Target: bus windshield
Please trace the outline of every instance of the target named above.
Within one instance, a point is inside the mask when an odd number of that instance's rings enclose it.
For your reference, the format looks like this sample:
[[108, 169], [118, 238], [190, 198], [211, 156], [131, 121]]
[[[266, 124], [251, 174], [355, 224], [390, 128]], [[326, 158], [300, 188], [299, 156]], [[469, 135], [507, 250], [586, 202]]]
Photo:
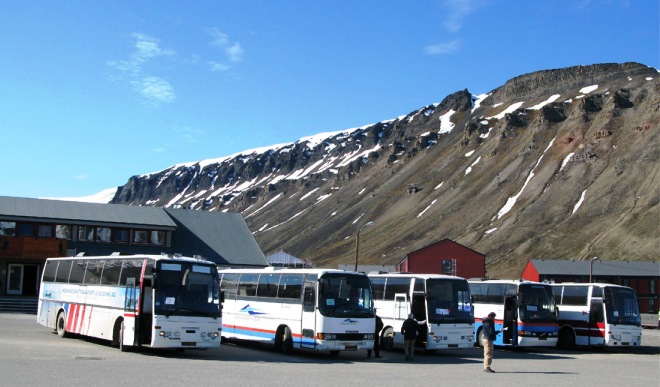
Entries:
[[519, 288], [519, 300], [520, 320], [524, 322], [532, 322], [549, 321], [556, 322], [557, 318], [555, 312], [555, 303], [551, 287], [547, 285], [537, 285], [521, 284]]
[[604, 301], [606, 305], [606, 311], [607, 321], [612, 324], [620, 324], [641, 326], [641, 318], [638, 309], [637, 300], [633, 290], [628, 288], [624, 288], [606, 287], [604, 294]]
[[325, 273], [319, 280], [319, 311], [322, 315], [330, 317], [373, 317], [373, 300], [371, 290], [370, 282], [367, 276], [343, 273]]
[[196, 315], [205, 315], [211, 317], [220, 317], [219, 308], [217, 282], [217, 271], [214, 266], [185, 262], [175, 262], [159, 261], [155, 273], [155, 314], [168, 316], [175, 315], [185, 316]]
[[470, 299], [470, 295], [468, 283], [464, 281], [440, 279], [430, 279], [426, 281], [426, 294], [428, 309], [428, 318], [429, 322], [434, 324], [447, 323], [473, 323], [474, 319]]

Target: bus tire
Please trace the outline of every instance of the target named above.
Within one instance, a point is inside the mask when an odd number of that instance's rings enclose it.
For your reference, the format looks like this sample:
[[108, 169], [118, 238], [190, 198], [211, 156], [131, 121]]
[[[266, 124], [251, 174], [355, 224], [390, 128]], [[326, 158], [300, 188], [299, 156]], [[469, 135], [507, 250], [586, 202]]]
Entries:
[[573, 350], [576, 346], [576, 341], [575, 334], [571, 328], [565, 328], [560, 330], [557, 344], [560, 348], [568, 350]]
[[124, 331], [125, 329], [124, 322], [122, 319], [121, 323], [119, 335], [119, 342], [118, 340], [119, 346], [119, 350], [122, 352], [129, 352], [131, 348], [130, 347], [130, 346], [125, 344], [124, 341]]
[[56, 332], [58, 336], [64, 338], [69, 337], [69, 333], [66, 330], [66, 314], [64, 311], [60, 311], [57, 316], [56, 321]]
[[388, 351], [392, 351], [394, 348], [394, 333], [393, 328], [390, 327], [386, 328], [382, 336], [381, 341], [382, 348]]
[[483, 343], [482, 332], [482, 328], [480, 328], [477, 332], [476, 336], [475, 345], [480, 348], [483, 348], [484, 344]]
[[284, 354], [291, 354], [293, 349], [293, 340], [291, 330], [286, 326], [284, 327], [280, 327], [277, 332], [275, 343], [276, 345], [276, 349]]
[[331, 356], [335, 357], [339, 355], [340, 351], [338, 350], [333, 350], [329, 351], [330, 356]]
[[115, 348], [119, 348], [121, 329], [122, 320], [121, 319], [117, 319], [114, 324], [113, 329], [113, 333], [112, 337], [111, 346]]

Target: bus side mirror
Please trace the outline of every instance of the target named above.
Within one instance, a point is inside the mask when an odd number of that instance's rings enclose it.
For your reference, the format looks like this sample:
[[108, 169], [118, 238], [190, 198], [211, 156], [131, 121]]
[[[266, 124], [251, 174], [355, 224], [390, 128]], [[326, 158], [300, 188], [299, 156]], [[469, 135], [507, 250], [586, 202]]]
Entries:
[[153, 273], [151, 277], [151, 287], [155, 289], [157, 288], [158, 283], [157, 278], [157, 274], [155, 273]]

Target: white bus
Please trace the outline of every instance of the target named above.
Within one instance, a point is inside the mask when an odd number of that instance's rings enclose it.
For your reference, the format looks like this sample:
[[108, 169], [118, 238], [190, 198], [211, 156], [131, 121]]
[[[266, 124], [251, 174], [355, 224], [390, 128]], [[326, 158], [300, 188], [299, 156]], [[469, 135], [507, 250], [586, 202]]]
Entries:
[[508, 329], [497, 335], [494, 345], [501, 346], [524, 347], [541, 347], [555, 346], [557, 342], [559, 327], [557, 319], [557, 312], [551, 286], [543, 283], [520, 280], [469, 280], [475, 316], [475, 337], [477, 345], [482, 346], [481, 338], [482, 320], [491, 312], [496, 312], [495, 326], [496, 330]]
[[270, 267], [262, 269], [230, 269], [220, 270], [221, 290], [224, 294], [222, 339], [248, 340], [271, 344], [284, 353], [290, 353], [294, 348], [326, 351], [335, 356], [341, 351], [369, 350], [373, 347], [375, 323], [371, 289], [368, 277], [362, 273], [325, 269], [281, 269]]
[[636, 296], [632, 288], [610, 284], [594, 283], [561, 283], [552, 285], [555, 298], [559, 311], [560, 332], [558, 345], [563, 348], [569, 349], [576, 346], [601, 347], [611, 346], [615, 347], [640, 346], [642, 332], [640, 315]]
[[468, 283], [465, 279], [453, 276], [429, 274], [411, 274], [397, 273], [379, 274], [373, 273], [369, 275], [374, 295], [374, 304], [378, 315], [383, 321], [384, 327], [381, 333], [383, 349], [403, 348], [404, 339], [401, 333], [401, 326], [411, 312], [419, 323], [420, 322], [416, 344], [416, 348], [432, 351], [439, 349], [472, 347], [474, 338], [474, 319]]
[[61, 338], [73, 334], [108, 340], [124, 352], [132, 347], [173, 348], [180, 350], [188, 348], [212, 348], [220, 346], [221, 314], [218, 297], [217, 268], [213, 262], [189, 258], [149, 255], [113, 256], [52, 258], [46, 260], [41, 281], [37, 320], [42, 325], [53, 328]]

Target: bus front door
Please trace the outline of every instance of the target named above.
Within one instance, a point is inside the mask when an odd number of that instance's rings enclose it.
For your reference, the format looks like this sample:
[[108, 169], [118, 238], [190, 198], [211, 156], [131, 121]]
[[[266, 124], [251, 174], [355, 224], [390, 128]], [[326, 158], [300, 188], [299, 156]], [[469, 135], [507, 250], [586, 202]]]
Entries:
[[395, 330], [393, 340], [394, 347], [403, 348], [404, 342], [403, 336], [400, 331], [400, 327], [407, 318], [408, 314], [410, 313], [409, 304], [407, 301], [407, 295], [402, 293], [403, 294], [395, 294], [394, 313], [393, 315], [396, 322], [394, 326], [399, 328]]
[[604, 309], [603, 300], [600, 298], [591, 298], [591, 306], [589, 315], [588, 334], [588, 345], [591, 346], [595, 345], [600, 346], [605, 344], [604, 319]]
[[127, 278], [125, 290], [124, 315], [121, 332], [122, 338], [122, 342], [129, 346], [132, 346], [136, 344], [136, 325], [137, 293], [137, 288], [135, 278]]
[[502, 340], [503, 344], [517, 346], [517, 297], [509, 296], [505, 298], [503, 322], [503, 327], [509, 329], [502, 331]]
[[303, 304], [301, 320], [301, 331], [302, 335], [300, 345], [303, 348], [309, 348], [314, 349], [316, 345], [315, 334], [316, 336], [316, 303], [315, 284], [307, 281], [304, 286], [303, 299]]

